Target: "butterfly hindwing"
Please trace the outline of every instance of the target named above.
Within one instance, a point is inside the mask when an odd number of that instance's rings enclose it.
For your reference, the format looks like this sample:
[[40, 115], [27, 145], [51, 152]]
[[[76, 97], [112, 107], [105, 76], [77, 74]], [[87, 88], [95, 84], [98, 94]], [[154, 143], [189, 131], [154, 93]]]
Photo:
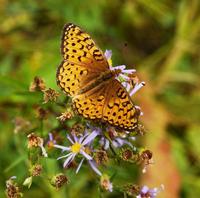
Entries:
[[109, 83], [107, 94], [107, 99], [105, 105], [104, 103], [103, 116], [103, 120], [105, 120], [112, 125], [117, 126], [117, 127], [129, 130], [134, 129], [135, 126], [138, 121], [139, 113], [139, 109], [136, 108], [133, 103], [127, 91], [126, 90], [118, 80], [114, 79], [109, 82]]
[[114, 126], [128, 130], [134, 129], [135, 126], [138, 120], [139, 113], [139, 109], [135, 107], [125, 88], [121, 84], [117, 79], [111, 79], [106, 82], [104, 82], [93, 89], [89, 91], [85, 94], [77, 97], [73, 100], [74, 106], [77, 110], [78, 113], [88, 119], [93, 119], [91, 120], [97, 119], [110, 124]]

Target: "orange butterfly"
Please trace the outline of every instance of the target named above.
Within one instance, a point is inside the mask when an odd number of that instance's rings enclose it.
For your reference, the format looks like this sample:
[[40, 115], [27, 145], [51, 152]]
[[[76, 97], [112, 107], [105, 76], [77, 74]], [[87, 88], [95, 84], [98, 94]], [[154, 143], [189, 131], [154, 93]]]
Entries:
[[122, 72], [121, 69], [117, 69], [111, 70], [105, 56], [88, 34], [74, 24], [69, 23], [65, 25], [63, 32], [61, 44], [61, 51], [64, 59], [61, 63], [57, 71], [57, 82], [61, 89], [66, 93], [72, 97], [73, 105], [79, 114], [88, 119], [94, 120], [98, 120], [102, 122], [106, 122], [116, 127], [126, 130], [131, 130], [135, 128], [138, 122], [138, 118], [140, 113], [139, 109], [134, 105], [128, 93], [122, 84], [115, 78]]

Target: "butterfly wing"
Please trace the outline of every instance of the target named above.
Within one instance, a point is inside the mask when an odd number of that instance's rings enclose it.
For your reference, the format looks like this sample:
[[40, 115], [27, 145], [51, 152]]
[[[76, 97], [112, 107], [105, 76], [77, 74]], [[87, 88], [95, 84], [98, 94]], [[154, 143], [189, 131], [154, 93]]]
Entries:
[[117, 80], [116, 79], [112, 79], [107, 87], [107, 95], [104, 106], [102, 119], [106, 121], [110, 124], [123, 129], [130, 130], [134, 129], [136, 124], [137, 124], [140, 111], [138, 108], [136, 108], [131, 99], [128, 93], [121, 83]]
[[93, 119], [91, 120], [98, 119], [102, 121], [106, 122], [116, 127], [123, 129], [130, 130], [134, 129], [135, 126], [138, 121], [139, 114], [139, 110], [135, 107], [129, 95], [126, 90], [117, 79], [112, 79], [105, 82], [103, 82], [85, 94], [84, 95], [80, 95], [73, 100], [74, 106], [77, 110], [78, 113], [86, 118]]
[[109, 70], [109, 66], [107, 61], [103, 53], [97, 46], [88, 34], [82, 30], [78, 26], [71, 24], [66, 24], [63, 31], [61, 46], [61, 52], [64, 59], [58, 68], [57, 73], [57, 82], [60, 87], [68, 94], [72, 96], [76, 95], [85, 87], [99, 76], [101, 72], [106, 72], [104, 71]]
[[85, 93], [77, 96], [74, 98], [73, 99], [73, 105], [76, 110], [78, 113], [79, 114], [88, 119], [95, 120], [101, 120], [103, 115], [103, 111], [106, 98], [107, 88], [108, 82], [106, 81], [104, 82], [103, 82], [92, 89], [91, 89]]

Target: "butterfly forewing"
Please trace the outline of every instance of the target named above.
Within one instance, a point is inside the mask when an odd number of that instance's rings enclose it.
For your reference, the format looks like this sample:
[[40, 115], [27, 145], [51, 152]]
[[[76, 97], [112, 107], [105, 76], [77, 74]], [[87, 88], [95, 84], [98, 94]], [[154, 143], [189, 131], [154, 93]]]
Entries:
[[89, 68], [93, 71], [100, 72], [102, 72], [109, 69], [109, 66], [107, 61], [103, 53], [97, 46], [95, 43], [88, 34], [79, 28], [79, 27], [72, 24], [68, 24], [64, 27], [61, 46], [61, 51], [63, 55], [64, 59], [70, 62], [78, 64], [84, 67]]

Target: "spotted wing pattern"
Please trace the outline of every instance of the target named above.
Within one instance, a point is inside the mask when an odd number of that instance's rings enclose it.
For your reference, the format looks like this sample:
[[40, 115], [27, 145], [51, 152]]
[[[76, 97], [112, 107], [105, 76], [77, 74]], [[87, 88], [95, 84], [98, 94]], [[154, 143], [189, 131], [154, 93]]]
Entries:
[[79, 114], [83, 115], [85, 117], [93, 120], [97, 119], [110, 124], [117, 127], [128, 130], [134, 129], [139, 117], [140, 111], [134, 105], [131, 100], [128, 93], [118, 80], [112, 79], [107, 82], [104, 82], [88, 92], [87, 94], [80, 95], [73, 100], [74, 106]]
[[93, 81], [103, 72], [109, 69], [108, 63], [102, 52], [96, 45], [89, 35], [79, 28], [79, 27], [72, 24], [67, 24], [64, 28], [62, 37], [61, 48], [61, 52], [63, 55], [64, 59], [58, 68], [57, 73], [57, 82], [60, 87], [68, 94], [72, 96], [76, 95], [85, 87]]
[[107, 92], [107, 97], [104, 106], [103, 113], [103, 117], [102, 119], [106, 121], [112, 125], [128, 130], [134, 129], [139, 117], [140, 111], [139, 109], [135, 107], [127, 91], [126, 90], [118, 80], [114, 79], [112, 79], [107, 87], [108, 91]]
[[[61, 46], [61, 52], [64, 58], [57, 71], [57, 83], [68, 95], [72, 96], [73, 105], [79, 114], [86, 118], [93, 120], [99, 120], [123, 129], [130, 130], [134, 128], [139, 116], [139, 110], [134, 105], [128, 93], [121, 83], [112, 76], [110, 79], [99, 81], [95, 84], [97, 78], [106, 72], [109, 72], [109, 65], [101, 50], [96, 45], [89, 35], [79, 28], [79, 27], [72, 24], [67, 24], [64, 28]], [[96, 86], [91, 86], [92, 84]]]

